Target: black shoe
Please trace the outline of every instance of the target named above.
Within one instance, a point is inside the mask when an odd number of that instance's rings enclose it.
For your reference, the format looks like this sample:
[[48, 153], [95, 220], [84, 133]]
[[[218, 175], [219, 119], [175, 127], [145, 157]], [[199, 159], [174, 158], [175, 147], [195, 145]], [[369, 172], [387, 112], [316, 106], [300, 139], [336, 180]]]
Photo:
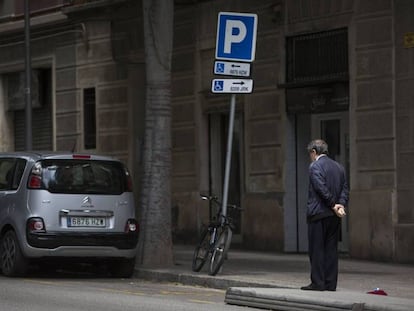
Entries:
[[305, 286], [301, 287], [301, 290], [307, 290], [320, 291], [324, 291], [324, 288], [317, 286], [316, 285], [311, 283], [312, 284], [310, 284], [307, 286]]
[[336, 291], [336, 289], [334, 288], [325, 288], [326, 291]]

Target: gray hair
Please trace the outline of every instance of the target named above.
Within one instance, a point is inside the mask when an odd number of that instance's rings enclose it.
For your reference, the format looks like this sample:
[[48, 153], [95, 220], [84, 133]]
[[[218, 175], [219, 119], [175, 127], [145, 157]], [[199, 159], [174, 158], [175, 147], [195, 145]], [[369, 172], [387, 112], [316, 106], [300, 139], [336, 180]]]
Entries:
[[326, 154], [328, 154], [328, 145], [324, 140], [320, 139], [315, 139], [310, 142], [307, 147], [307, 151], [310, 152], [313, 150], [315, 150], [317, 155]]

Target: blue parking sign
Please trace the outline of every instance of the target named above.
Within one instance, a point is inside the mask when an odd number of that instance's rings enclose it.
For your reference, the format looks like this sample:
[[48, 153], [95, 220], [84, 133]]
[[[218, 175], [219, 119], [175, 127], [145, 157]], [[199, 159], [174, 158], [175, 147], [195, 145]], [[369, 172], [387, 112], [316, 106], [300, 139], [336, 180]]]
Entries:
[[241, 61], [250, 62], [254, 60], [255, 56], [257, 25], [257, 14], [225, 12], [220, 12], [218, 18], [216, 45], [216, 59]]

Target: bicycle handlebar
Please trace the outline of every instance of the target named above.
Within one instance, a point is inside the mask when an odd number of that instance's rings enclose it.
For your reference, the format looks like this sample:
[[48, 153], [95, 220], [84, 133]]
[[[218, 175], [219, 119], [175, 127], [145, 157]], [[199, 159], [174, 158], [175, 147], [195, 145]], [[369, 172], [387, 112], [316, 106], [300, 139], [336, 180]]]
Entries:
[[[200, 198], [203, 200], [213, 201], [214, 202], [218, 205], [221, 206], [221, 202], [219, 200], [217, 196], [211, 196], [200, 194]], [[232, 204], [227, 204], [227, 206], [228, 208], [237, 209], [241, 211], [243, 210], [243, 208], [236, 206], [238, 205]]]

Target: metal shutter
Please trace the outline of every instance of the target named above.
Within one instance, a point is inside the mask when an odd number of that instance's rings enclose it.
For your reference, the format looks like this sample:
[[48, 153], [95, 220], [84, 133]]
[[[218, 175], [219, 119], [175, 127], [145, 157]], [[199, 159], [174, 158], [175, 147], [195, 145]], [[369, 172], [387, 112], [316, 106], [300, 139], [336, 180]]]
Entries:
[[[33, 109], [32, 116], [32, 145], [34, 150], [53, 150], [53, 132], [51, 112], [50, 105], [46, 105], [41, 108]], [[24, 109], [19, 111], [15, 111], [15, 151], [23, 151], [25, 148], [25, 113]]]

